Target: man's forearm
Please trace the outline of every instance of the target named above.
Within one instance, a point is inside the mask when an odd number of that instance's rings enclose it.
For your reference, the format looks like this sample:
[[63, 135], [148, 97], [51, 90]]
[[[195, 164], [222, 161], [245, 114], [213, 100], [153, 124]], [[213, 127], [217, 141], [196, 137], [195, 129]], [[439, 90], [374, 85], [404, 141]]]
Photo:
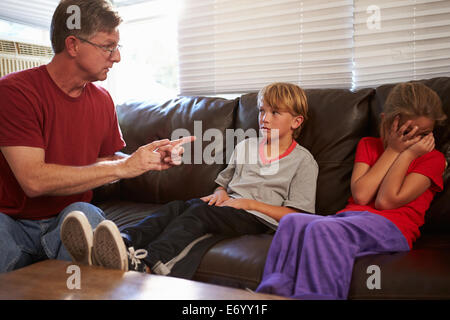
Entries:
[[45, 163], [45, 149], [39, 148], [18, 146], [4, 147], [0, 148], [13, 173], [26, 195], [30, 197], [35, 197], [47, 195], [67, 195], [81, 193], [97, 187], [120, 179], [133, 178], [151, 170], [159, 171], [168, 169], [175, 165], [171, 162], [167, 163], [164, 159], [171, 155], [172, 143], [179, 144], [185, 140], [172, 142], [165, 138], [140, 147], [130, 156], [118, 152], [113, 157], [98, 158], [93, 164], [85, 166], [69, 166], [49, 163]]
[[120, 161], [101, 161], [92, 165], [79, 167], [57, 165], [55, 164], [43, 164], [36, 172], [37, 175], [35, 180], [39, 185], [34, 186], [30, 195], [35, 197], [44, 195], [61, 196], [81, 193], [103, 185], [120, 179], [119, 170]]
[[96, 162], [111, 161], [123, 159], [129, 157], [130, 155], [120, 152], [116, 152], [115, 154], [109, 157], [98, 158]]

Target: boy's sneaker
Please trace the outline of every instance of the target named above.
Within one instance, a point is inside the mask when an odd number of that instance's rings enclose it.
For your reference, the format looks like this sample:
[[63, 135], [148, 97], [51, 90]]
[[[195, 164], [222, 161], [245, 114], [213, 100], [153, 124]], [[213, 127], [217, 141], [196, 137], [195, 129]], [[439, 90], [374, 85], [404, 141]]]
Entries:
[[90, 224], [84, 213], [80, 211], [71, 211], [64, 219], [61, 226], [60, 233], [61, 241], [69, 253], [72, 259], [75, 263], [92, 265], [93, 232]]
[[136, 250], [132, 247], [127, 249], [118, 229], [116, 225], [111, 220], [105, 220], [100, 223], [95, 230], [94, 235], [94, 245], [93, 249], [97, 264], [106, 268], [123, 270], [124, 271], [132, 270], [142, 272], [148, 272], [148, 269], [145, 264], [141, 260], [147, 256], [147, 251], [143, 249]]

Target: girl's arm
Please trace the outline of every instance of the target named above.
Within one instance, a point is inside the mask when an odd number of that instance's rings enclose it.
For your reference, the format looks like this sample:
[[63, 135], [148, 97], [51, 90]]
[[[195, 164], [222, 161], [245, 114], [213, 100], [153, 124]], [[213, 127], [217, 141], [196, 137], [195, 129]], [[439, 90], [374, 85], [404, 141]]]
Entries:
[[419, 141], [401, 153], [388, 171], [380, 186], [380, 188], [375, 201], [375, 207], [380, 210], [393, 209], [400, 207], [414, 200], [429, 188], [431, 184], [431, 180], [427, 177], [418, 173], [411, 173], [406, 175], [409, 166], [413, 160], [433, 150], [434, 148], [434, 139], [432, 133], [430, 133]]
[[419, 128], [415, 127], [405, 135], [405, 132], [411, 124], [411, 121], [406, 121], [399, 129], [398, 126], [399, 118], [396, 117], [390, 130], [387, 134], [387, 147], [383, 153], [372, 167], [365, 163], [359, 162], [355, 163], [352, 174], [351, 181], [351, 188], [352, 196], [355, 202], [360, 205], [366, 205], [374, 199], [384, 178], [389, 170], [401, 153], [412, 145], [420, 140], [420, 137], [413, 137]]
[[399, 152], [388, 148], [384, 152], [373, 166], [371, 167], [366, 163], [360, 162], [356, 162], [353, 169], [351, 180], [351, 191], [354, 202], [360, 205], [366, 205], [371, 202], [371, 200], [375, 198], [381, 183], [388, 171], [399, 155]]

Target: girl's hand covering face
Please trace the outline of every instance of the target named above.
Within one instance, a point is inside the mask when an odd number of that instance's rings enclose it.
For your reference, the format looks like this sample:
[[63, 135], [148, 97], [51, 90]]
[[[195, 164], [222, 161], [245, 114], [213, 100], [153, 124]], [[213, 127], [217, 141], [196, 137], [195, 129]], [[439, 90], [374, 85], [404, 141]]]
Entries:
[[388, 133], [387, 140], [387, 147], [392, 149], [400, 153], [407, 149], [414, 144], [421, 140], [421, 136], [415, 136], [418, 130], [417, 125], [412, 128], [410, 126], [412, 122], [411, 120], [406, 121], [403, 125], [399, 127], [399, 115], [394, 120], [394, 121]]
[[421, 156], [433, 150], [435, 146], [435, 142], [434, 137], [432, 132], [430, 132], [430, 133], [423, 137], [419, 136], [420, 140], [414, 144], [409, 147], [407, 151], [412, 152], [415, 157], [416, 158]]

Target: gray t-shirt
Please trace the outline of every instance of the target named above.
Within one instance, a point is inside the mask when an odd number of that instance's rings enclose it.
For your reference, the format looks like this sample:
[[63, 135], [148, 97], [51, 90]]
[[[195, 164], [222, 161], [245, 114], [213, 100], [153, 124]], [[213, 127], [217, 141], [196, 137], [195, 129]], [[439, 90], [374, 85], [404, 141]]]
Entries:
[[[284, 206], [311, 213], [315, 213], [316, 186], [318, 173], [318, 165], [309, 151], [295, 142], [278, 160], [268, 162], [264, 157], [263, 150], [260, 146], [261, 138], [249, 138], [236, 145], [228, 166], [216, 178], [215, 182], [226, 189], [230, 197], [251, 199], [275, 206]], [[247, 210], [276, 228], [278, 221], [258, 211]]]

